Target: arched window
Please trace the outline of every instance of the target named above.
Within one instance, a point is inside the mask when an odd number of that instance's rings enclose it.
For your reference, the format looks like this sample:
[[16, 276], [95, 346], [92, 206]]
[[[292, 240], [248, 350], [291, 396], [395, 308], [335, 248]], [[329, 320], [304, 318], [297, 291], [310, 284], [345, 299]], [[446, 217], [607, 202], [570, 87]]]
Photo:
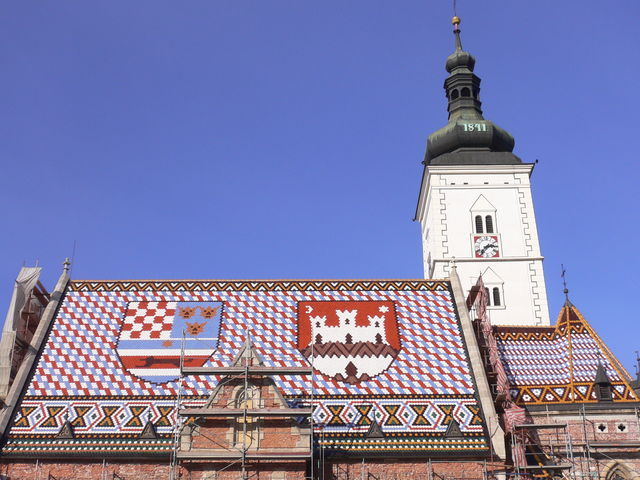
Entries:
[[459, 97], [459, 93], [457, 89], [454, 89], [451, 93], [451, 100], [454, 100], [458, 98]]
[[470, 89], [466, 87], [463, 87], [461, 91], [461, 96], [464, 97], [470, 97]]
[[501, 304], [500, 291], [498, 287], [493, 287], [492, 291], [493, 297], [493, 305], [496, 306], [500, 306]]
[[485, 219], [486, 225], [486, 233], [494, 233], [493, 223], [493, 219], [491, 215], [486, 215]]
[[[258, 427], [258, 422], [255, 416], [247, 416], [239, 415], [235, 421], [234, 430], [234, 443], [237, 448], [257, 448], [257, 444], [259, 436]], [[250, 385], [246, 388], [240, 388], [236, 394], [234, 403], [236, 408], [241, 409], [250, 409], [259, 408], [259, 388], [255, 386]]]
[[629, 471], [623, 466], [619, 464], [615, 464], [609, 471], [606, 476], [606, 480], [627, 480], [630, 478]]
[[475, 218], [475, 227], [476, 233], [483, 233], [483, 223], [482, 216], [478, 215]]

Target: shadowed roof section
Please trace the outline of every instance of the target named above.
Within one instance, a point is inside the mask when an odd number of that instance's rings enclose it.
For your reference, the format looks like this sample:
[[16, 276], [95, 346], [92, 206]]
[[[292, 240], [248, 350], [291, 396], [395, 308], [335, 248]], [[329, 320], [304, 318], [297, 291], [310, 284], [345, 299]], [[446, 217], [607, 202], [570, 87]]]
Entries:
[[552, 404], [595, 403], [599, 401], [595, 387], [598, 380], [598, 372], [606, 373], [606, 377], [611, 383], [612, 402], [639, 402], [638, 397], [630, 386], [630, 376], [574, 305], [567, 301], [559, 314], [555, 327], [518, 327], [506, 326], [494, 327], [500, 357], [505, 367], [514, 400], [520, 404]]

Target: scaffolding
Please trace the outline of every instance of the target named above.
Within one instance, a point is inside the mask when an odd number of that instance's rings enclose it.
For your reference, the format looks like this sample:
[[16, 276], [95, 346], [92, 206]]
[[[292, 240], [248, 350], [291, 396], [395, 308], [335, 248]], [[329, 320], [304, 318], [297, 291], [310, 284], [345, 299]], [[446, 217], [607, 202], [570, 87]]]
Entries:
[[[511, 448], [513, 463], [513, 472], [516, 477], [539, 475], [546, 477], [555, 477], [566, 476], [567, 471], [573, 477], [574, 467], [572, 441], [566, 423], [533, 424], [518, 424], [511, 434]], [[553, 439], [545, 443], [544, 437]]]
[[[180, 360], [180, 375], [178, 392], [175, 405], [176, 421], [173, 433], [173, 445], [170, 463], [170, 480], [180, 480], [180, 465], [186, 461], [213, 462], [225, 464], [220, 468], [212, 472], [208, 478], [217, 479], [220, 473], [235, 466], [240, 468], [240, 480], [248, 480], [253, 476], [249, 474], [249, 468], [253, 463], [262, 460], [312, 460], [313, 452], [312, 397], [310, 406], [283, 406], [279, 408], [266, 408], [254, 383], [257, 378], [277, 376], [288, 376], [311, 375], [313, 380], [313, 367], [267, 366], [256, 363], [257, 358], [254, 354], [249, 332], [247, 332], [244, 347], [231, 365], [223, 367], [203, 366], [185, 366], [185, 336], [183, 335]], [[310, 429], [309, 449], [262, 449], [257, 447], [258, 439], [254, 437], [258, 433], [257, 422], [265, 418], [281, 418], [306, 419]], [[239, 432], [240, 442], [235, 441], [227, 445], [208, 438], [220, 448], [212, 449], [185, 449], [182, 436], [185, 428], [198, 425], [205, 419], [214, 418], [233, 418], [243, 429]], [[185, 404], [184, 394], [186, 378], [193, 375], [212, 375], [222, 377], [216, 388], [216, 392], [225, 387], [234, 383], [242, 385], [238, 398], [230, 398], [223, 406], [189, 406]]]

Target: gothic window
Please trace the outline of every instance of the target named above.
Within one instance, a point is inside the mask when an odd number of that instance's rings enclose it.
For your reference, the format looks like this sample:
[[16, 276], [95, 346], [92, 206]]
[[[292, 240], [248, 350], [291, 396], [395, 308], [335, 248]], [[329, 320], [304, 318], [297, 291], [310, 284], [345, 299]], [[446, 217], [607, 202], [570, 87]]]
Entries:
[[606, 476], [606, 480], [629, 480], [630, 476], [628, 470], [623, 466], [618, 464], [609, 470]]
[[487, 267], [481, 274], [483, 282], [485, 286], [485, 292], [487, 299], [487, 307], [492, 310], [495, 309], [499, 310], [505, 308], [504, 285], [503, 279], [495, 273], [495, 272], [491, 267]]
[[[239, 415], [235, 421], [234, 430], [234, 445], [238, 448], [256, 448], [259, 436], [258, 422], [255, 416], [249, 416]], [[250, 384], [246, 389], [244, 387], [239, 389], [235, 397], [234, 406], [238, 409], [252, 409], [259, 408], [259, 388]]]
[[494, 306], [501, 306], [500, 289], [497, 287], [493, 287], [492, 292], [493, 307]]
[[470, 97], [470, 89], [466, 87], [463, 87], [461, 91], [461, 96], [464, 97]]
[[490, 215], [486, 215], [485, 219], [486, 229], [486, 233], [494, 233], [493, 220], [492, 216]]
[[[487, 199], [484, 195], [479, 195], [470, 208], [473, 233], [484, 233], [493, 234], [498, 232], [496, 220], [496, 209]], [[484, 182], [484, 184], [488, 184], [488, 182]]]

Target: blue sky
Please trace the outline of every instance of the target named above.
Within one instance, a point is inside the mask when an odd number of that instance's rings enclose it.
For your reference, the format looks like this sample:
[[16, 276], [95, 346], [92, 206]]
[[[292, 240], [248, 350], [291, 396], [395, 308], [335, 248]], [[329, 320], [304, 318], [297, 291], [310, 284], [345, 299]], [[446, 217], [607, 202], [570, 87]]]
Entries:
[[[8, 307], [13, 280], [23, 262], [44, 266], [44, 283], [51, 289], [75, 243], [74, 279], [172, 278], [418, 278], [423, 274], [418, 224], [412, 222], [427, 134], [446, 124], [444, 59], [453, 50], [449, 1], [212, 1], [5, 2], [0, 17], [0, 210], [0, 309]], [[638, 1], [458, 1], [463, 43], [476, 57], [485, 115], [516, 137], [516, 153], [526, 162], [540, 161], [533, 175], [533, 187], [552, 318], [556, 317], [563, 300], [559, 264], [566, 265], [571, 299], [633, 374], [634, 350], [640, 349], [634, 273], [640, 269], [636, 138], [640, 129], [633, 113], [639, 111], [637, 29], [640, 12]]]

